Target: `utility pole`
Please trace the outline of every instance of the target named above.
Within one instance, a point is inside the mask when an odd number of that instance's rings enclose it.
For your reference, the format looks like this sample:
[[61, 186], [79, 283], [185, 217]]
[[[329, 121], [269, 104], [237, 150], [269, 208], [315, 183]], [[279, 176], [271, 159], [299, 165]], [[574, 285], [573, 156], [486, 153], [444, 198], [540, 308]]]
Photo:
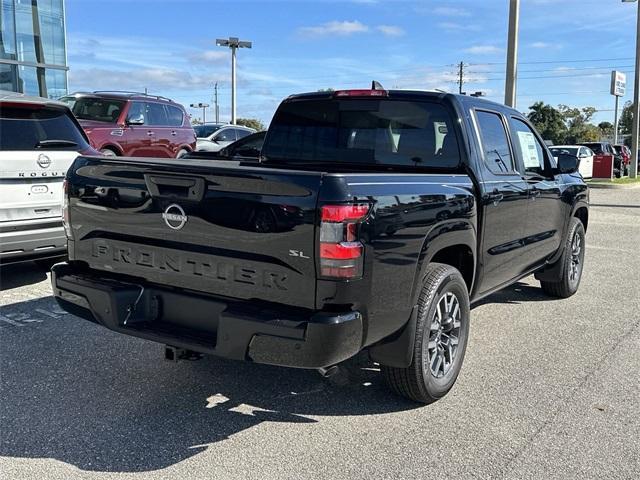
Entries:
[[214, 85], [214, 106], [215, 122], [219, 124], [219, 116], [218, 95], [218, 83], [217, 81]]
[[509, 19], [508, 41], [507, 54], [505, 97], [505, 105], [516, 108], [516, 92], [517, 70], [518, 41], [520, 0], [510, 0]]
[[463, 93], [464, 75], [464, 66], [465, 68], [464, 62], [461, 61], [458, 66], [459, 67], [458, 76], [459, 93], [461, 94]]
[[236, 37], [231, 37], [228, 39], [216, 39], [216, 45], [221, 46], [230, 47], [232, 56], [231, 71], [231, 124], [236, 124], [236, 50], [239, 48], [252, 48], [252, 42], [248, 41], [241, 41]]

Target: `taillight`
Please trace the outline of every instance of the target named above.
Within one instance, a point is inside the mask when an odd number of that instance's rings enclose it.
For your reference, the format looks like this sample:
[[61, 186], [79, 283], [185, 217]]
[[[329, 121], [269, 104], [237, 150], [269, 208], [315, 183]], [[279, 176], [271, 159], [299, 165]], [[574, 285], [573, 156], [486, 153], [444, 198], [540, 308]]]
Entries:
[[352, 205], [324, 205], [321, 210], [320, 243], [319, 255], [320, 261], [320, 276], [327, 278], [352, 279], [361, 277], [363, 272], [364, 245], [359, 241], [359, 226], [368, 214], [370, 206], [365, 204]]
[[71, 239], [71, 228], [69, 222], [69, 198], [68, 193], [69, 195], [68, 189], [69, 190], [68, 180], [65, 178], [63, 181], [63, 191], [62, 214], [62, 219], [63, 225], [67, 238]]

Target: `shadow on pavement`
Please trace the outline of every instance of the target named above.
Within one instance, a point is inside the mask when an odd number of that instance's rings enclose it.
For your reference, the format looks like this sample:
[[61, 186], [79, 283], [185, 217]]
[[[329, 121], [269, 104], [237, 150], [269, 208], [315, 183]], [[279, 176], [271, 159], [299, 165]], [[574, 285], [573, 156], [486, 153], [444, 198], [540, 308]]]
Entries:
[[547, 302], [555, 299], [544, 293], [544, 291], [538, 286], [532, 286], [522, 282], [518, 282], [485, 298], [472, 305], [472, 309], [487, 304], [503, 303], [504, 304], [515, 304], [531, 302], [543, 301]]
[[23, 262], [5, 265], [0, 265], [0, 291], [16, 288], [41, 282], [46, 279], [48, 270], [44, 267], [42, 267], [33, 262]]
[[291, 424], [291, 437], [296, 438], [295, 424], [316, 422], [315, 416], [371, 415], [408, 410], [422, 406], [393, 395], [382, 383], [381, 375], [365, 357], [360, 356], [346, 363], [338, 375], [327, 380], [314, 371], [279, 368], [207, 357], [195, 362], [168, 363], [162, 360], [163, 346], [121, 335], [60, 312], [51, 297], [0, 307], [0, 313], [22, 319], [24, 326], [3, 325], [0, 331], [2, 346], [0, 350], [2, 401], [0, 405], [0, 455], [23, 458], [53, 458], [89, 471], [127, 472], [150, 471], [167, 467], [206, 450], [208, 446], [264, 422], [285, 422]]

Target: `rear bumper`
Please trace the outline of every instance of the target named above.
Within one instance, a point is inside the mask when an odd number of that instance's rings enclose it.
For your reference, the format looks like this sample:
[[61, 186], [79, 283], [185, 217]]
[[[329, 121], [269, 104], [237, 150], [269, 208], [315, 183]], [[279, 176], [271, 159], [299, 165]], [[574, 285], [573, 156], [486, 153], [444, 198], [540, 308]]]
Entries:
[[238, 360], [249, 360], [259, 363], [302, 368], [319, 368], [336, 364], [355, 355], [362, 348], [363, 324], [360, 313], [351, 311], [342, 313], [312, 312], [258, 306], [246, 301], [238, 301], [182, 291], [175, 291], [151, 285], [141, 285], [115, 278], [82, 271], [67, 263], [61, 263], [53, 266], [51, 279], [55, 297], [62, 308], [80, 317], [102, 325], [114, 331], [178, 347]]
[[[30, 222], [22, 223], [10, 226], [4, 226], [0, 231], [0, 262], [5, 263], [41, 258], [61, 256], [66, 253], [67, 241], [61, 221], [58, 226], [49, 226], [45, 228], [38, 228], [37, 224]], [[46, 222], [49, 225], [53, 222]]]

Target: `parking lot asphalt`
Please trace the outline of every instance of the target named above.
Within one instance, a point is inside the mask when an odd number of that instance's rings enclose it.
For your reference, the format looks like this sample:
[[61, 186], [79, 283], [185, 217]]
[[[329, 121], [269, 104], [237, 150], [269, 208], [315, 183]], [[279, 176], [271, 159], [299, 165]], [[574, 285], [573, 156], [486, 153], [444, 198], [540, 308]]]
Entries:
[[420, 406], [397, 397], [386, 389], [375, 365], [360, 357], [349, 362], [338, 375], [328, 380], [313, 372], [227, 361], [210, 357], [194, 362], [165, 363], [162, 345], [119, 335], [62, 312], [52, 299], [47, 275], [33, 264], [6, 266], [0, 272], [0, 479], [97, 479], [120, 478], [149, 479], [332, 479], [521, 478], [640, 479], [640, 189], [592, 191], [585, 269], [579, 293], [567, 300], [547, 299], [532, 276], [484, 301], [473, 309], [470, 341], [461, 375], [449, 395], [431, 406]]

